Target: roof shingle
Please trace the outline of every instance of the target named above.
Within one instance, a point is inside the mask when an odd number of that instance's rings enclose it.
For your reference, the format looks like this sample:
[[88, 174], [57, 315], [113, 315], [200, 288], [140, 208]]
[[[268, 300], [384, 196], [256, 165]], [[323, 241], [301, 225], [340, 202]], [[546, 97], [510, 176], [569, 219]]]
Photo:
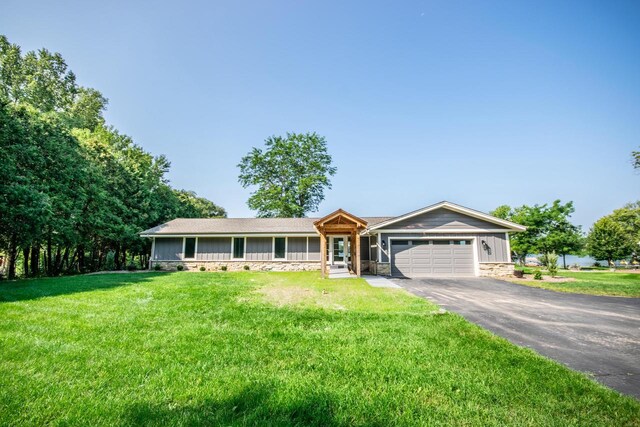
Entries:
[[[281, 234], [316, 233], [313, 223], [319, 218], [218, 218], [204, 219], [178, 218], [139, 233], [144, 236], [203, 234], [233, 234], [276, 233]], [[362, 217], [370, 226], [390, 219], [393, 217]]]

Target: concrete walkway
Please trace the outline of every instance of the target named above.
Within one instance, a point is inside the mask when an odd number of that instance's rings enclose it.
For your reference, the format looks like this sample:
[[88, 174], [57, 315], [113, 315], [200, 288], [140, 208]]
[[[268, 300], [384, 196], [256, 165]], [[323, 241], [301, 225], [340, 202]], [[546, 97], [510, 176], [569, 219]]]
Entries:
[[363, 275], [362, 277], [370, 286], [380, 288], [400, 288], [402, 287], [393, 282], [381, 276]]

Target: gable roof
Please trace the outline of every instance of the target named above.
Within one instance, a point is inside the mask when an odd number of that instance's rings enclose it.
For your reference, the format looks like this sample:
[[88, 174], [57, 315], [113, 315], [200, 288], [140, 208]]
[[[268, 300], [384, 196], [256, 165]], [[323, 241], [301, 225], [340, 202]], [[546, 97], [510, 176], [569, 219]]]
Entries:
[[334, 220], [332, 219], [343, 217], [353, 222], [358, 226], [365, 227], [369, 222], [348, 212], [342, 209], [339, 209], [317, 220], [313, 223], [316, 227], [325, 225], [328, 222]]
[[367, 227], [367, 231], [371, 231], [385, 227], [401, 221], [410, 218], [432, 211], [443, 208], [485, 221], [491, 223], [498, 225], [509, 231], [525, 231], [527, 227], [506, 220], [495, 217], [491, 215], [455, 204], [447, 201], [443, 201], [411, 212], [406, 214], [389, 219]]
[[[196, 219], [190, 218], [178, 218], [139, 233], [143, 237], [199, 235], [236, 234], [309, 234], [318, 235], [313, 223], [322, 218], [200, 218]], [[362, 219], [372, 225], [389, 219], [392, 217], [368, 217]]]

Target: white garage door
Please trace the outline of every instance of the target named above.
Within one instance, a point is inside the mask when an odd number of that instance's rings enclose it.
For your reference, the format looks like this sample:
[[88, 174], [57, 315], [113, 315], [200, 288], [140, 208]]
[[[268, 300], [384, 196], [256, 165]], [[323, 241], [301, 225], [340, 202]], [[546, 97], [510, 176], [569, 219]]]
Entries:
[[475, 270], [473, 253], [472, 240], [437, 240], [391, 240], [391, 267], [392, 275], [397, 277], [474, 276]]

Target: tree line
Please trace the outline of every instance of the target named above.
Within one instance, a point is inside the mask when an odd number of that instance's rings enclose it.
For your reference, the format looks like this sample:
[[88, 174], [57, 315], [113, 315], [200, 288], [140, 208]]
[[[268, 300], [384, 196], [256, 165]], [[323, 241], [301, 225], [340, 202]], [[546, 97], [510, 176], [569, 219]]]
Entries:
[[13, 279], [19, 274], [25, 277], [140, 267], [147, 264], [151, 244], [137, 235], [140, 231], [177, 217], [223, 217], [227, 215], [223, 208], [191, 192], [172, 188], [167, 179], [170, 163], [166, 157], [152, 155], [105, 121], [103, 114], [109, 102], [97, 89], [81, 87], [61, 55], [44, 49], [23, 53], [19, 47], [0, 34], [0, 251], [8, 278]]
[[513, 254], [522, 265], [527, 256], [533, 254], [555, 254], [562, 257], [564, 268], [566, 268], [566, 255], [589, 255], [598, 260], [605, 260], [611, 265], [616, 261], [631, 258], [632, 262], [638, 262], [640, 243], [640, 202], [630, 203], [595, 222], [585, 236], [581, 228], [571, 223], [570, 218], [575, 211], [573, 202], [562, 203], [559, 199], [550, 204], [528, 206], [512, 207], [505, 205], [500, 206], [490, 213], [494, 216], [512, 221], [527, 227], [527, 231], [511, 234], [511, 247]]

